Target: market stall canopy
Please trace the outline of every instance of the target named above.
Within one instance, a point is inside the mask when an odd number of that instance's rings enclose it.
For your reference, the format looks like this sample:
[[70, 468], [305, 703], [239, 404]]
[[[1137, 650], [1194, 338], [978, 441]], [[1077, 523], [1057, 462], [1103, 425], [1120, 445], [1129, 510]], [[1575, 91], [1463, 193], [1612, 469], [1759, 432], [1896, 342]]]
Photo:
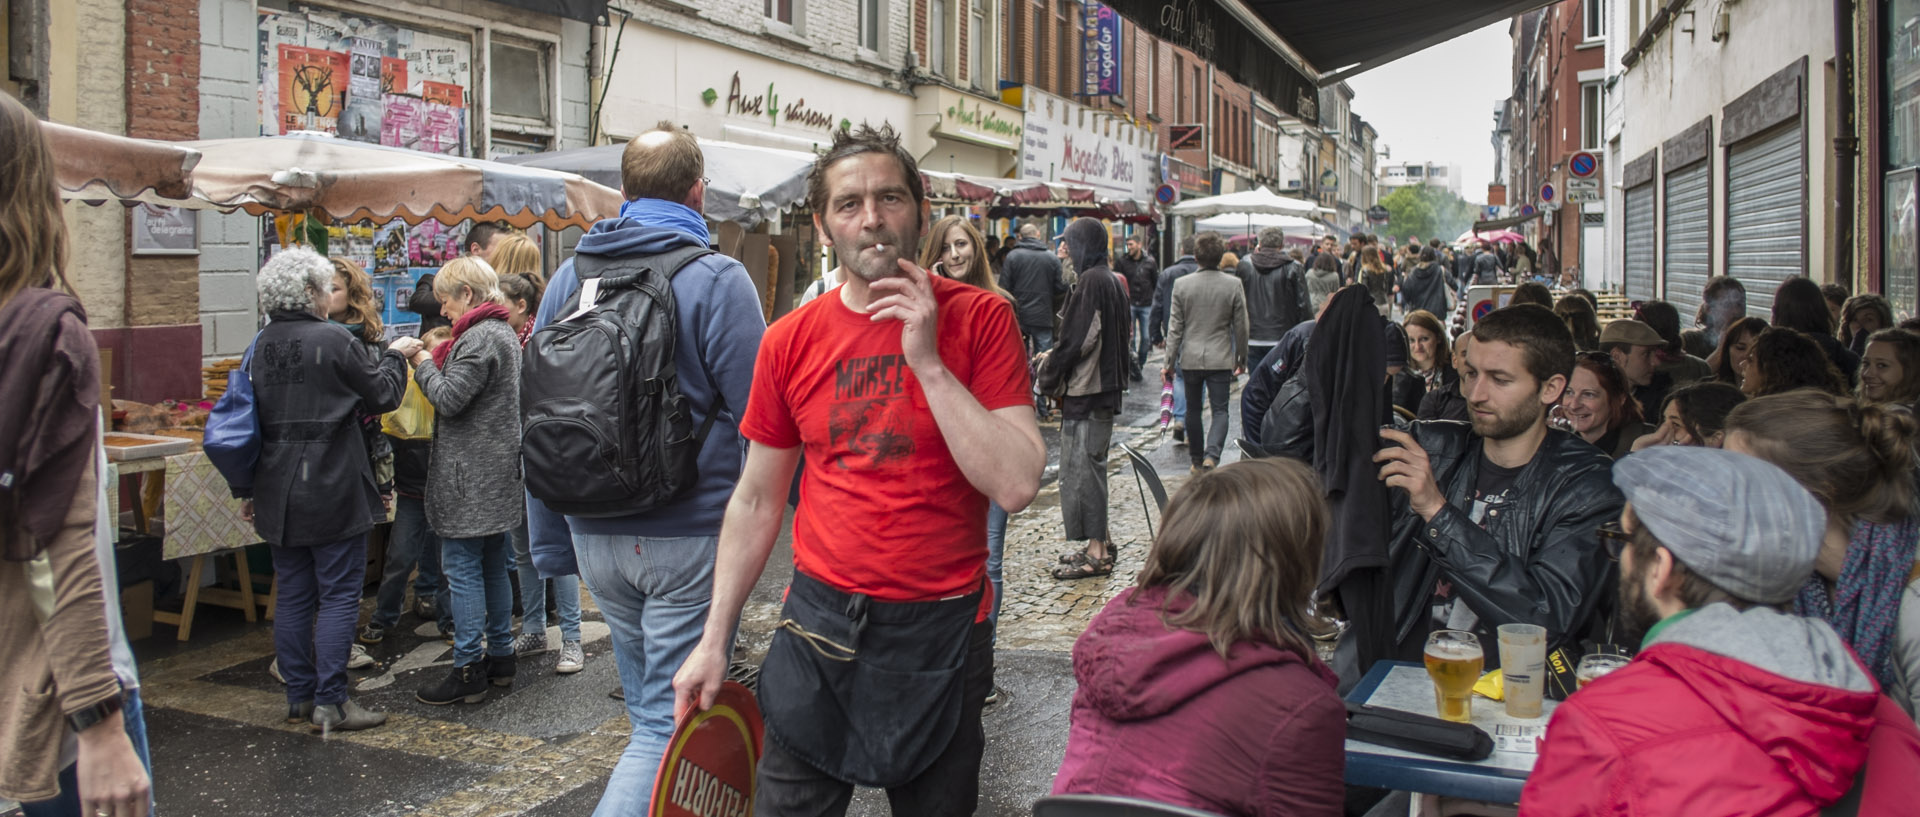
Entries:
[[1505, 243], [1524, 242], [1524, 236], [1504, 229], [1486, 230], [1479, 230], [1471, 229], [1455, 239], [1454, 244], [1480, 242]]
[[1316, 85], [1324, 86], [1490, 25], [1550, 4], [1551, 0], [1346, 0], [1337, 4], [1318, 0], [1242, 0], [1243, 4], [1276, 32], [1285, 32], [1287, 43], [1309, 64], [1318, 70]]
[[1497, 219], [1474, 222], [1470, 232], [1476, 231], [1483, 233], [1495, 230], [1503, 230], [1543, 217], [1546, 211], [1542, 209], [1537, 209], [1533, 212]]
[[322, 213], [339, 222], [400, 219], [410, 225], [432, 220], [453, 225], [465, 220], [499, 222], [523, 229], [537, 223], [555, 229], [591, 226], [595, 221], [617, 215], [622, 201], [618, 192], [573, 174], [344, 140], [323, 133], [299, 132], [282, 136], [240, 138], [178, 143], [203, 155], [193, 172], [191, 196], [162, 196], [150, 192], [123, 199], [190, 209], [242, 210], [255, 215], [274, 213]]
[[1263, 186], [1254, 190], [1190, 200], [1174, 205], [1170, 212], [1178, 216], [1204, 217], [1230, 213], [1244, 213], [1299, 216], [1303, 217], [1315, 214], [1319, 209], [1317, 204], [1300, 199], [1281, 196]]
[[1211, 231], [1234, 235], [1252, 234], [1269, 227], [1277, 227], [1289, 233], [1302, 235], [1313, 233], [1317, 230], [1325, 230], [1318, 223], [1302, 217], [1276, 214], [1228, 213], [1200, 220], [1194, 224], [1197, 231]]
[[[817, 157], [811, 153], [704, 139], [699, 142], [704, 157], [706, 176], [711, 180], [705, 198], [705, 217], [718, 222], [736, 222], [750, 228], [805, 202], [808, 175]], [[501, 161], [529, 168], [539, 168], [574, 173], [618, 191], [621, 187], [620, 168], [624, 145], [606, 145], [503, 158]]]
[[148, 193], [169, 198], [184, 198], [191, 195], [193, 170], [203, 157], [198, 151], [172, 143], [128, 138], [44, 121], [40, 124], [54, 162], [57, 183], [64, 199], [75, 200], [129, 199]]

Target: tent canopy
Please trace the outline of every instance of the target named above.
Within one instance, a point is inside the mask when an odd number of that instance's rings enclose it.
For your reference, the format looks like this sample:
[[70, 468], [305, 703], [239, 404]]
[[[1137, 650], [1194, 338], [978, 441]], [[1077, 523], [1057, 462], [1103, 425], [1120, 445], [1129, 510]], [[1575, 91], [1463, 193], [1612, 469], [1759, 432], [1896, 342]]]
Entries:
[[1195, 229], [1201, 231], [1212, 231], [1234, 235], [1255, 233], [1268, 227], [1277, 227], [1290, 234], [1302, 235], [1314, 233], [1319, 226], [1316, 222], [1296, 216], [1270, 214], [1228, 213], [1200, 220], [1195, 223]]
[[1254, 190], [1185, 201], [1173, 206], [1170, 211], [1177, 216], [1205, 217], [1229, 213], [1285, 215], [1305, 217], [1316, 213], [1319, 205], [1300, 199], [1281, 196], [1263, 186]]
[[192, 171], [202, 158], [200, 152], [173, 143], [129, 138], [50, 122], [42, 121], [40, 127], [46, 139], [55, 166], [56, 182], [66, 200], [132, 199], [145, 193], [170, 198], [186, 198], [192, 194]]
[[[811, 153], [703, 139], [700, 144], [710, 182], [705, 201], [705, 216], [719, 222], [736, 222], [750, 228], [804, 202], [808, 175], [816, 157]], [[500, 161], [527, 167], [574, 173], [618, 191], [621, 187], [620, 168], [624, 145], [606, 145], [504, 158]]]

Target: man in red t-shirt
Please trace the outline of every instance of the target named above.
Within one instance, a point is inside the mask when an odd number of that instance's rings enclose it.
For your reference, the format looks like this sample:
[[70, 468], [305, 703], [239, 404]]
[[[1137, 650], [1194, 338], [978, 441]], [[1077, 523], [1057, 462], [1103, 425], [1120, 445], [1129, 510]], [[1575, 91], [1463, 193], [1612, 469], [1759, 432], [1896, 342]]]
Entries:
[[927, 223], [921, 174], [890, 128], [863, 127], [838, 133], [808, 179], [816, 229], [841, 256], [840, 285], [772, 324], [763, 340], [741, 431], [753, 443], [722, 527], [713, 598], [702, 641], [675, 677], [676, 711], [710, 706], [724, 678], [738, 616], [773, 547], [795, 469], [806, 454], [793, 533], [796, 574], [760, 677], [759, 696], [769, 735], [756, 786], [756, 814], [845, 814], [854, 784], [887, 789], [895, 814], [972, 815], [977, 801], [984, 698], [993, 686], [985, 528], [989, 498], [1010, 511], [1023, 509], [1036, 494], [1046, 455], [1033, 412], [1028, 371], [1016, 318], [1004, 298], [927, 273], [911, 262]]

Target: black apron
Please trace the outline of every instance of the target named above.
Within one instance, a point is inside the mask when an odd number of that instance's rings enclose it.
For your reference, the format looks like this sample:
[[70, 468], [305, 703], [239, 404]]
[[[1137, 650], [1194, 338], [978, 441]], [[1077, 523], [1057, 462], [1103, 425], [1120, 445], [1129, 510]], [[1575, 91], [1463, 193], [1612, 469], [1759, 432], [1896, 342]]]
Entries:
[[941, 601], [894, 603], [843, 592], [796, 570], [783, 610], [783, 616], [762, 666], [758, 698], [769, 737], [787, 751], [835, 779], [873, 788], [898, 786], [914, 779], [941, 755], [957, 731], [962, 712], [966, 657], [983, 590]]

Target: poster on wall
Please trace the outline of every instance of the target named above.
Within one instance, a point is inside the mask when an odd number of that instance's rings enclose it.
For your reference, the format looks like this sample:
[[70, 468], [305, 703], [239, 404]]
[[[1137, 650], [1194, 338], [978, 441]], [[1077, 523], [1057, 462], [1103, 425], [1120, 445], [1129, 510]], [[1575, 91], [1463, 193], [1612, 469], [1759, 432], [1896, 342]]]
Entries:
[[132, 253], [141, 256], [176, 255], [195, 255], [199, 254], [197, 227], [197, 211], [142, 203], [132, 209]]
[[370, 39], [354, 38], [349, 55], [349, 79], [347, 99], [338, 127], [338, 135], [351, 140], [376, 144], [381, 141], [384, 112], [382, 92], [384, 70], [377, 43]]
[[335, 131], [338, 118], [344, 104], [348, 80], [346, 56], [342, 53], [282, 44], [278, 50], [278, 88], [280, 133], [299, 130]]

